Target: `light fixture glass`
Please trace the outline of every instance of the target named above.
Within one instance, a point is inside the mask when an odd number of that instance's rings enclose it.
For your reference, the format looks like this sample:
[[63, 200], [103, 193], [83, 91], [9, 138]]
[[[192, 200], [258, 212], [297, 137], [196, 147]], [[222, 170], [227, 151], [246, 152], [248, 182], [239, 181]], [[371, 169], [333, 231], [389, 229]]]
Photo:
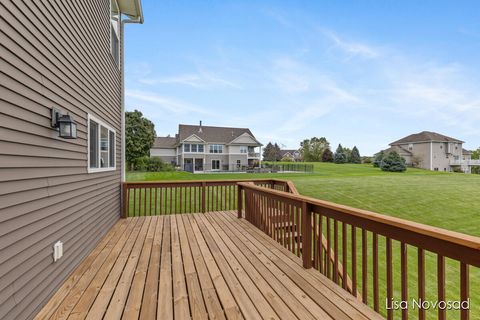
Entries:
[[59, 129], [59, 137], [66, 139], [77, 139], [77, 126], [72, 116], [68, 115], [70, 114], [62, 115], [61, 116], [60, 111], [54, 108], [52, 111], [52, 127]]

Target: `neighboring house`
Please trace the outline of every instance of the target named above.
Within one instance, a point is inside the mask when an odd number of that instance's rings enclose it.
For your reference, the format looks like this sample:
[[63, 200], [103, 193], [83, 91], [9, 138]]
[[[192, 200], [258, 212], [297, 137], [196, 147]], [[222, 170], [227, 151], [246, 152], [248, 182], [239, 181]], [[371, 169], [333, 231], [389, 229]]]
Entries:
[[464, 141], [433, 132], [424, 131], [419, 133], [413, 134], [391, 143], [390, 148], [383, 151], [387, 152], [394, 150], [402, 156], [406, 161], [407, 165], [414, 166], [430, 170], [439, 171], [453, 171], [458, 169], [466, 173], [471, 173], [471, 166], [480, 166], [480, 160], [471, 160], [471, 152], [462, 148]]
[[[120, 218], [121, 204], [122, 159], [123, 71], [123, 20], [142, 23], [140, 0], [53, 1], [24, 1], [2, 0], [0, 6], [1, 27], [0, 92], [0, 319], [31, 319], [77, 266]], [[60, 241], [55, 248], [63, 248], [63, 256], [54, 262], [54, 244]]]
[[150, 151], [150, 156], [157, 156], [166, 162], [171, 163], [182, 168], [182, 170], [193, 172], [216, 171], [235, 171], [244, 170], [256, 166], [260, 160], [260, 150], [262, 145], [255, 137], [249, 129], [245, 128], [218, 127], [212, 126], [203, 126], [201, 121], [199, 125], [188, 125], [180, 124], [178, 128], [178, 133], [173, 137], [157, 137]]
[[281, 159], [289, 159], [292, 161], [301, 161], [301, 154], [300, 150], [290, 149], [286, 149], [284, 150], [280, 150]]

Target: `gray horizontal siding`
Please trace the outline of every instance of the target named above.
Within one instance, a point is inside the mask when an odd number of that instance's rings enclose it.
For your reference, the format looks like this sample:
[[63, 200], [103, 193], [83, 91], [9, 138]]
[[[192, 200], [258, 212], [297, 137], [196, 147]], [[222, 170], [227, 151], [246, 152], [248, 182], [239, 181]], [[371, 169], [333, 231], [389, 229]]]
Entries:
[[[108, 124], [117, 132], [117, 155], [116, 164], [120, 164], [121, 94], [121, 73], [110, 54], [109, 15], [109, 0], [95, 1], [10, 1], [0, 2], [0, 319], [31, 319], [77, 265], [92, 249], [118, 219], [120, 212], [120, 170], [87, 174], [87, 118], [90, 113]], [[77, 140], [58, 139], [58, 133], [50, 128], [50, 109], [54, 106], [69, 112], [77, 122]], [[64, 257], [55, 263], [52, 258], [53, 244], [59, 240], [64, 243]]]

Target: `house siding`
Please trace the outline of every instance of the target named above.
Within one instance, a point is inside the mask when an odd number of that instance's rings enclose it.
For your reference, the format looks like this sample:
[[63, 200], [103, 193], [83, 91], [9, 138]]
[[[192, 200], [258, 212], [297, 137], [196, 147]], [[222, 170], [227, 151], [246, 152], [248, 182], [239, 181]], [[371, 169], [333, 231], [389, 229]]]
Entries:
[[[120, 217], [120, 183], [121, 93], [121, 73], [110, 53], [109, 0], [97, 1], [59, 1], [51, 2], [29, 1], [1, 1], [0, 7], [0, 319], [32, 319], [65, 279]], [[116, 130], [117, 170], [87, 174], [87, 118], [89, 113]], [[78, 139], [64, 141], [50, 126], [52, 106], [71, 114], [77, 123]], [[52, 256], [55, 241], [62, 241], [64, 245], [64, 256], [54, 264]]]

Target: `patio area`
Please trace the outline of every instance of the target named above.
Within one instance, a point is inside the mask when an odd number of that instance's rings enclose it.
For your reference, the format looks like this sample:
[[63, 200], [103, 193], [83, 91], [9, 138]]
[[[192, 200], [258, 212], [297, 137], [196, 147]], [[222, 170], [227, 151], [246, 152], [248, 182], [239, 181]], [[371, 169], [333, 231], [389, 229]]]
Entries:
[[93, 251], [76, 269], [37, 316], [36, 319], [156, 319], [368, 319], [382, 319], [381, 316], [315, 269], [302, 268], [302, 260], [245, 219], [237, 219], [235, 210], [204, 213], [133, 217], [119, 220]]

